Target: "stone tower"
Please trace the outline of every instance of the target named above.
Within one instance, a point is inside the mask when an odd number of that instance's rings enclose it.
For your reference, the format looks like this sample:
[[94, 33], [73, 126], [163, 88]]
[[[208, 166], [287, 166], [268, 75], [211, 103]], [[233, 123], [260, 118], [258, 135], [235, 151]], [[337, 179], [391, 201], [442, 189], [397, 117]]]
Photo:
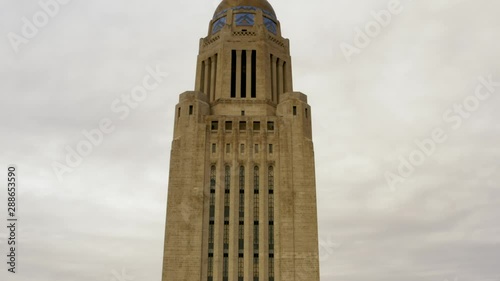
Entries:
[[223, 0], [216, 10], [209, 26], [208, 36], [200, 40], [196, 77], [195, 90], [181, 94], [179, 102], [176, 106], [174, 137], [172, 145], [162, 281], [319, 281], [318, 236], [314, 157], [311, 126], [311, 109], [304, 94], [292, 90], [292, 67], [288, 40], [282, 37], [280, 24], [272, 7], [266, 0]]

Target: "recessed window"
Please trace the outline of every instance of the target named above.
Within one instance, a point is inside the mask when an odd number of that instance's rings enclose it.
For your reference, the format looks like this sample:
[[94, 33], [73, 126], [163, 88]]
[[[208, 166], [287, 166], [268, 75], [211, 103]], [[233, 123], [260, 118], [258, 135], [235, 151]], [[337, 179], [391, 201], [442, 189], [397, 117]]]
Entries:
[[232, 121], [226, 121], [225, 124], [225, 130], [230, 130], [228, 131], [232, 130]]
[[246, 122], [244, 121], [240, 121], [239, 126], [239, 130], [242, 131], [246, 130]]
[[245, 111], [241, 111], [241, 116], [245, 116]]
[[305, 116], [307, 119], [309, 114], [308, 113], [308, 108], [306, 108], [305, 111]]
[[181, 107], [179, 107], [178, 110], [178, 117], [182, 116], [181, 115]]
[[212, 153], [216, 153], [216, 145], [214, 142], [212, 145]]
[[293, 115], [297, 115], [297, 107], [295, 106], [293, 106]]
[[257, 144], [255, 144], [254, 149], [255, 153], [259, 153], [259, 145]]
[[274, 131], [274, 122], [267, 122], [267, 130], [270, 131]]
[[211, 130], [218, 130], [218, 121], [212, 121], [211, 126]]
[[194, 109], [193, 105], [190, 105], [189, 108], [189, 115], [192, 115], [193, 113], [193, 109]]
[[226, 153], [230, 153], [231, 147], [231, 145], [230, 144], [226, 144]]
[[245, 153], [245, 145], [244, 144], [240, 144], [240, 153], [243, 153], [241, 154]]
[[256, 131], [260, 131], [260, 125], [261, 125], [259, 121], [255, 121], [254, 123], [253, 121], [253, 130]]
[[273, 152], [273, 144], [269, 144], [269, 153], [272, 154]]

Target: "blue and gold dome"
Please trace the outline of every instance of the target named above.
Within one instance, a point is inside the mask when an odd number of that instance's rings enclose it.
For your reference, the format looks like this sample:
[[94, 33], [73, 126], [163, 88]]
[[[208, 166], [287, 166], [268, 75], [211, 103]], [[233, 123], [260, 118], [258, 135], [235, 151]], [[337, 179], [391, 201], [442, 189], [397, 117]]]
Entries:
[[266, 0], [223, 0], [219, 5], [216, 10], [214, 14], [214, 18], [230, 9], [244, 8], [246, 7], [250, 8], [251, 7], [255, 9], [261, 9], [265, 13], [271, 15], [276, 19], [276, 15], [274, 10], [270, 3]]
[[255, 21], [256, 11], [261, 10], [263, 15], [263, 20], [262, 20], [268, 31], [276, 35], [278, 31], [277, 18], [274, 10], [270, 3], [266, 0], [223, 0], [217, 8], [214, 14], [212, 28], [212, 34], [214, 34], [221, 30], [226, 24], [228, 24], [226, 15], [229, 10], [233, 10], [234, 20], [234, 25], [243, 27], [248, 26], [255, 26]]

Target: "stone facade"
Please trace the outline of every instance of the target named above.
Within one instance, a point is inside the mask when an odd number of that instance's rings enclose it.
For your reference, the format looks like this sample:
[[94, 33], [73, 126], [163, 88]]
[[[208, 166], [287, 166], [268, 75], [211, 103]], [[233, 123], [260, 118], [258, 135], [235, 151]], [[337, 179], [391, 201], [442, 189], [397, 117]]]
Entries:
[[182, 93], [176, 110], [169, 179], [163, 272], [163, 281], [263, 281], [319, 281], [318, 240], [314, 156], [311, 125], [311, 109], [304, 94], [293, 91], [289, 40], [282, 38], [280, 25], [270, 4], [264, 0], [229, 1], [223, 0], [210, 23], [208, 36], [200, 40], [195, 91]]

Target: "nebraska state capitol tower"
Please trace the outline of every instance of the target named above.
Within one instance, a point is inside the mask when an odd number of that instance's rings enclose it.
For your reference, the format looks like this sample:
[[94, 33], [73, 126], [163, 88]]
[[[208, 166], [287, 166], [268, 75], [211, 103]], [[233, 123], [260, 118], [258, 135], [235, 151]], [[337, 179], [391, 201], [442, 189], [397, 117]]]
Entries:
[[182, 93], [176, 107], [174, 139], [172, 144], [163, 270], [163, 281], [319, 281], [318, 235], [314, 156], [311, 125], [311, 109], [304, 94], [293, 91], [292, 68], [288, 39], [282, 37], [280, 24], [272, 7], [266, 0], [225, 0], [220, 3], [210, 23], [207, 37], [201, 39], [197, 65], [195, 91]]

